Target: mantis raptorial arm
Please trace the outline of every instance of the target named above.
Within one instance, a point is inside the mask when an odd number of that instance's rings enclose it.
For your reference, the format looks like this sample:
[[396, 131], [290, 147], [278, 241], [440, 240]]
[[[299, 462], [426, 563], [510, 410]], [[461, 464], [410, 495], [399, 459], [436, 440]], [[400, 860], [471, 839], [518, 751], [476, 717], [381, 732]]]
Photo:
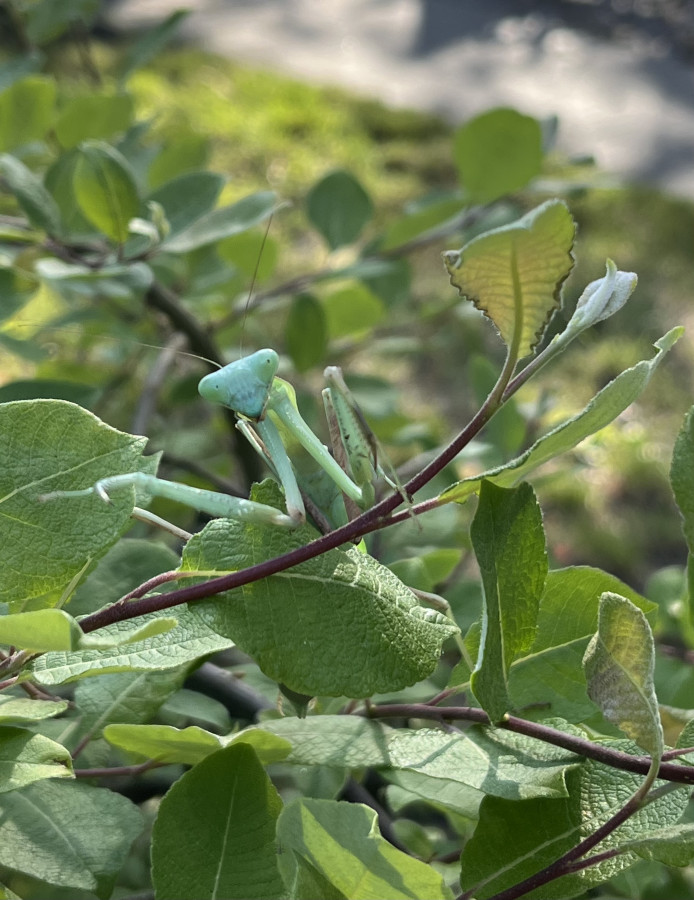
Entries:
[[295, 407], [291, 385], [276, 376], [279, 360], [274, 350], [261, 350], [203, 378], [198, 387], [204, 398], [232, 409], [239, 419], [238, 427], [260, 453], [265, 457], [278, 478], [284, 490], [287, 512], [260, 503], [164, 480], [149, 474], [138, 472], [107, 476], [84, 490], [57, 491], [41, 496], [41, 500], [96, 495], [108, 503], [110, 492], [125, 487], [133, 487], [151, 495], [177, 501], [213, 516], [232, 518], [248, 522], [293, 528], [305, 522], [305, 508], [294, 470], [273, 417], [280, 421], [323, 469], [345, 495], [363, 509], [372, 504], [374, 496], [372, 481], [375, 475], [375, 453], [366, 435], [368, 431], [360, 421], [356, 405], [342, 394], [347, 391], [338, 368], [326, 369], [329, 385], [323, 393], [332, 433], [340, 433], [354, 480], [336, 461], [322, 442], [310, 429]]
[[103, 478], [91, 487], [82, 490], [66, 491], [55, 491], [41, 496], [40, 500], [45, 501], [61, 498], [85, 497], [95, 494], [106, 502], [110, 502], [109, 492], [125, 487], [132, 487], [155, 496], [176, 501], [213, 516], [233, 518], [258, 524], [266, 524], [289, 528], [296, 527], [297, 522], [288, 515], [272, 507], [252, 501], [165, 480], [149, 474], [140, 472], [134, 472]]

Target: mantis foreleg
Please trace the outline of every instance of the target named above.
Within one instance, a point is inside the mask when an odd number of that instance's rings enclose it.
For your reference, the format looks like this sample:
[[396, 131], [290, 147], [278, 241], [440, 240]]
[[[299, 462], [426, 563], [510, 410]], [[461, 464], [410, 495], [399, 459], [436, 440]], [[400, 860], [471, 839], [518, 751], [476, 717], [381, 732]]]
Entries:
[[134, 472], [110, 476], [99, 480], [95, 485], [82, 490], [50, 492], [39, 497], [42, 501], [68, 497], [85, 497], [94, 494], [106, 502], [110, 502], [109, 492], [119, 488], [131, 486], [151, 495], [179, 502], [215, 517], [226, 517], [256, 524], [265, 524], [288, 528], [296, 528], [297, 522], [292, 517], [270, 506], [253, 501], [161, 479], [146, 473]]

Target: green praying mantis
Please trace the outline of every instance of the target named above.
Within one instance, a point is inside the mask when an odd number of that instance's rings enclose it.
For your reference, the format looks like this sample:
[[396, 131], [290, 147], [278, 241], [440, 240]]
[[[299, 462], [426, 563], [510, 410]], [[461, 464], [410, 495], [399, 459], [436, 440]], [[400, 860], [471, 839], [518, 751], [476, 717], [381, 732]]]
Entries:
[[368, 509], [375, 500], [374, 481], [379, 474], [395, 488], [398, 484], [385, 474], [378, 462], [375, 438], [350, 394], [338, 367], [328, 367], [324, 374], [327, 383], [323, 397], [334, 456], [309, 427], [296, 408], [293, 389], [289, 383], [277, 376], [279, 356], [273, 349], [261, 349], [203, 377], [198, 386], [199, 393], [206, 400], [231, 409], [237, 417], [237, 427], [266, 461], [280, 483], [285, 495], [286, 512], [262, 503], [162, 479], [143, 471], [109, 476], [82, 490], [56, 491], [41, 496], [42, 501], [96, 495], [108, 503], [111, 491], [130, 485], [151, 495], [177, 501], [214, 517], [231, 518], [250, 523], [295, 529], [306, 521], [306, 508], [293, 466], [282, 439], [279, 423], [303, 446], [344, 495], [360, 509]]

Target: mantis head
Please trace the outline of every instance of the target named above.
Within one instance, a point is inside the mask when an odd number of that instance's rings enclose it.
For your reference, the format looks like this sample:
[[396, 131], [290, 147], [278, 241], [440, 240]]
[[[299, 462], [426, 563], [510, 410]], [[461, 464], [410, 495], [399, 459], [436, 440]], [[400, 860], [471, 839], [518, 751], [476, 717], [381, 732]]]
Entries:
[[263, 349], [240, 359], [206, 376], [199, 382], [198, 389], [201, 396], [209, 402], [218, 403], [251, 420], [259, 420], [263, 415], [270, 391], [279, 363], [278, 353], [271, 349]]

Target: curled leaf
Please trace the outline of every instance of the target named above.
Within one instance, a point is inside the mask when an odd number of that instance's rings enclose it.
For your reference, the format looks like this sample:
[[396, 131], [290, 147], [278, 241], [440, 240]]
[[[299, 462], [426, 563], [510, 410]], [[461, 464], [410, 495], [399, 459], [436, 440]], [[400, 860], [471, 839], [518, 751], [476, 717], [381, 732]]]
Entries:
[[653, 680], [655, 659], [654, 642], [652, 632], [643, 612], [630, 601], [616, 593], [604, 592], [600, 600], [598, 630], [587, 647], [584, 657], [584, 665], [590, 698], [599, 705], [606, 719], [619, 728], [655, 758], [662, 756], [664, 740]]
[[592, 282], [587, 285], [578, 301], [576, 308], [564, 334], [570, 334], [572, 338], [585, 329], [614, 315], [625, 303], [636, 287], [638, 279], [635, 273], [618, 270], [612, 259], [607, 259], [605, 276]]

